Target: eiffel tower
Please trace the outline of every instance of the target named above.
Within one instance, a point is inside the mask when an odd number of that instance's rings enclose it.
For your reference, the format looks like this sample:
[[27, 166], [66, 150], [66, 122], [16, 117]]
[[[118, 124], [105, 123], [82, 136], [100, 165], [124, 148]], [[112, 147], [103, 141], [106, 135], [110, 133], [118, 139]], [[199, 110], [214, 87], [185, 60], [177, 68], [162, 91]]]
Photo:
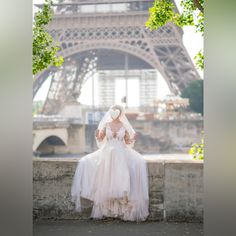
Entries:
[[[48, 25], [47, 31], [52, 35], [54, 39], [60, 43], [61, 49], [58, 54], [63, 56], [65, 60], [61, 68], [51, 67], [36, 75], [33, 86], [33, 95], [34, 97], [46, 79], [51, 78], [51, 82], [47, 97], [42, 114], [57, 114], [64, 105], [69, 102], [75, 102], [81, 94], [81, 89], [88, 78], [98, 71], [110, 70], [158, 70], [166, 82], [171, 92], [176, 95], [180, 95], [184, 88], [192, 81], [197, 79], [201, 79], [182, 41], [183, 33], [182, 29], [171, 23], [169, 23], [155, 31], [150, 31], [144, 26], [149, 16], [148, 10], [153, 4], [153, 0], [78, 0], [60, 0], [53, 3], [53, 8], [54, 14], [52, 22]], [[43, 7], [37, 3], [36, 7]]]

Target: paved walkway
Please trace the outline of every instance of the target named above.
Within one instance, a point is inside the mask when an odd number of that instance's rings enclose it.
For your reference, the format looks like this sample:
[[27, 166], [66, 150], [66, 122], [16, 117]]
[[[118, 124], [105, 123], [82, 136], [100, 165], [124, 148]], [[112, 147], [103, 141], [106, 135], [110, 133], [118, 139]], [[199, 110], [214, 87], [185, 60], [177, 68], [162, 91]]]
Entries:
[[99, 236], [162, 236], [199, 236], [203, 235], [203, 224], [199, 223], [178, 223], [156, 222], [147, 222], [139, 223], [127, 222], [123, 222], [115, 220], [100, 221], [90, 220], [80, 220], [78, 221], [74, 220], [52, 221], [47, 220], [43, 221], [42, 220], [34, 223], [34, 236]]

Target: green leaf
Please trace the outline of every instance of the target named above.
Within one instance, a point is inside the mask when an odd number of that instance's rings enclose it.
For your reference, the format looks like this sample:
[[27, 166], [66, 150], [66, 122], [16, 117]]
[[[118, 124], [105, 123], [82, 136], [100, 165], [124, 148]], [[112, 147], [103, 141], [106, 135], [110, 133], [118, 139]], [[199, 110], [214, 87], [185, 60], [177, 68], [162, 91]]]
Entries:
[[56, 67], [61, 66], [64, 60], [62, 56], [57, 56], [57, 51], [61, 50], [60, 49], [59, 44], [53, 40], [52, 36], [46, 31], [46, 27], [52, 19], [53, 15], [53, 12], [51, 7], [52, 5], [52, 0], [46, 0], [43, 6], [43, 8], [36, 13], [35, 16], [33, 24], [33, 40], [32, 44], [33, 48], [32, 50], [33, 54], [33, 60], [32, 71], [34, 75], [41, 71], [46, 69], [51, 65], [58, 66]]
[[192, 144], [191, 148], [189, 150], [189, 154], [193, 156], [193, 159], [200, 160], [204, 160], [204, 138], [202, 135], [201, 139], [201, 143], [199, 144], [196, 143]]
[[[171, 22], [178, 26], [183, 28], [185, 26], [191, 26], [195, 27], [196, 32], [200, 32], [203, 36], [204, 30], [204, 16], [203, 12], [199, 11], [193, 0], [181, 0], [180, 4], [183, 8], [182, 14], [177, 13], [175, 10], [175, 6], [172, 1], [168, 0], [154, 0], [153, 7], [149, 8], [149, 18], [146, 22], [146, 27], [150, 30], [157, 30], [169, 22]], [[195, 62], [198, 68], [202, 70], [204, 69], [204, 58], [202, 52], [199, 52], [195, 57]], [[203, 0], [198, 0], [198, 4], [199, 3], [204, 9]]]

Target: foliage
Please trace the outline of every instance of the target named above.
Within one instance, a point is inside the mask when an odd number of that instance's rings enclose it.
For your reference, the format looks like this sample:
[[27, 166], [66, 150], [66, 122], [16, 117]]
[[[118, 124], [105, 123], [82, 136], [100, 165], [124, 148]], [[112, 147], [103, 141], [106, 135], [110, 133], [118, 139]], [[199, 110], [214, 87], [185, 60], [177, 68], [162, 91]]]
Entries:
[[201, 49], [196, 55], [194, 58], [196, 64], [198, 68], [202, 69], [203, 71], [204, 67], [204, 56]]
[[185, 98], [189, 98], [190, 108], [194, 111], [203, 115], [203, 80], [195, 80], [197, 81], [192, 81], [183, 91], [181, 95], [181, 97]]
[[45, 69], [50, 65], [57, 66], [57, 67], [62, 65], [63, 61], [63, 57], [61, 56], [57, 57], [56, 54], [57, 52], [60, 48], [58, 43], [54, 42], [52, 37], [48, 32], [47, 33], [45, 28], [48, 23], [52, 20], [53, 13], [51, 8], [52, 4], [52, 0], [45, 0], [45, 2], [42, 9], [38, 11], [35, 15], [34, 21], [33, 24], [33, 66], [32, 70], [34, 75], [41, 71]]
[[200, 144], [196, 143], [192, 144], [192, 146], [189, 151], [189, 154], [194, 156], [193, 157], [193, 158], [199, 160], [203, 160], [204, 158], [204, 137], [202, 136]]
[[[194, 26], [196, 31], [201, 33], [203, 36], [204, 30], [204, 10], [203, 6], [204, 0], [181, 0], [180, 4], [183, 8], [183, 12], [180, 14], [175, 10], [175, 6], [173, 2], [169, 0], [154, 0], [153, 6], [149, 10], [149, 18], [145, 26], [151, 30], [156, 30], [169, 22], [173, 23], [180, 27], [189, 26]], [[201, 69], [205, 68], [203, 63], [204, 57], [201, 50], [195, 57], [196, 65]]]
[[153, 7], [149, 9], [149, 15], [150, 15], [149, 19], [146, 23], [146, 25], [150, 30], [156, 29], [156, 30], [160, 27], [171, 21], [174, 21], [174, 23], [177, 19], [177, 15], [173, 12], [174, 5], [173, 3], [167, 0], [155, 0], [154, 3]]

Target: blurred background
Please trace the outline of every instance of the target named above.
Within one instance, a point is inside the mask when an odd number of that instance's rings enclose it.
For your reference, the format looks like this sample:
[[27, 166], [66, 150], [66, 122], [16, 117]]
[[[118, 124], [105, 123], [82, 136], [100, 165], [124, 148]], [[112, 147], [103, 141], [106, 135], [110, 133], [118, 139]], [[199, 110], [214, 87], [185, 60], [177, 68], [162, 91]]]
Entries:
[[[187, 154], [192, 144], [200, 141], [203, 128], [203, 72], [196, 68], [193, 59], [196, 54], [203, 46], [202, 36], [190, 27], [181, 28], [173, 24], [169, 23], [157, 30], [151, 31], [144, 26], [149, 16], [149, 8], [153, 6], [153, 1], [137, 0], [125, 0], [121, 1], [113, 0], [84, 1], [76, 0], [53, 1], [53, 19], [47, 27], [47, 31], [60, 46], [59, 55], [63, 56], [65, 62], [59, 67], [51, 66], [35, 75], [33, 85], [33, 148], [34, 156], [41, 157], [80, 157], [97, 149], [94, 134], [100, 120], [111, 105], [119, 104], [124, 106], [127, 117], [138, 134], [138, 138], [134, 149], [145, 155], [155, 156], [162, 154]], [[34, 0], [34, 13], [42, 9], [44, 1]], [[181, 11], [180, 1], [173, 1], [176, 7], [176, 11]]]

